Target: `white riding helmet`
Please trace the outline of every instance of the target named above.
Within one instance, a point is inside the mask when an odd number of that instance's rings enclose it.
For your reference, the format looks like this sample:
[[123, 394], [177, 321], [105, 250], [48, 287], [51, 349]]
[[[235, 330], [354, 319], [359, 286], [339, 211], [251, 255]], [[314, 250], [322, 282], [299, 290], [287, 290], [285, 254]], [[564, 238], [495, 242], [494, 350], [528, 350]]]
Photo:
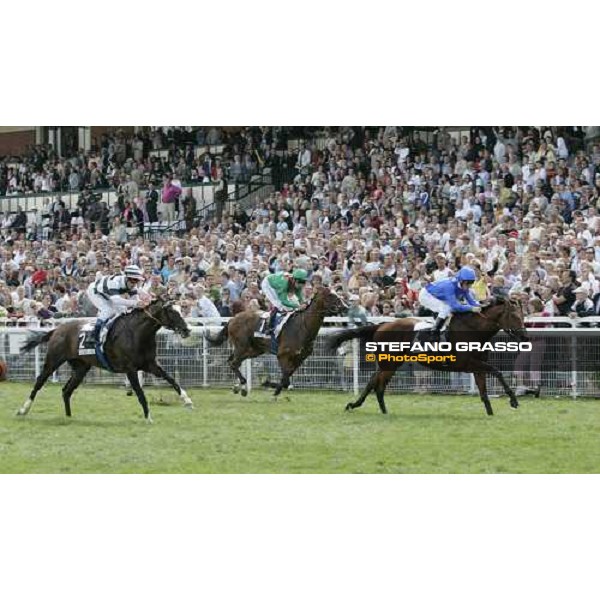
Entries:
[[144, 275], [141, 269], [136, 265], [128, 265], [124, 270], [124, 274], [127, 279], [131, 279], [140, 281], [144, 281], [145, 279]]

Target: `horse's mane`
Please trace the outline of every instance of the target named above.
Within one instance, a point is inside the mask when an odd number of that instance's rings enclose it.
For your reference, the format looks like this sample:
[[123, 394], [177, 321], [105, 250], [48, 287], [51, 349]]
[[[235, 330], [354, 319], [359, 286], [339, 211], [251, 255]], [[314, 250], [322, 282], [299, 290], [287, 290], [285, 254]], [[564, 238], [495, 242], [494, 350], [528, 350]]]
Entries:
[[148, 317], [147, 309], [152, 306], [158, 303], [164, 303], [166, 299], [160, 298], [156, 298], [149, 303], [148, 307], [143, 308], [141, 307], [136, 307], [128, 311], [121, 314], [115, 319], [115, 324], [116, 321], [127, 320], [133, 317], [142, 317], [147, 319]]
[[498, 305], [504, 305], [508, 304], [516, 306], [519, 305], [517, 301], [505, 295], [498, 295], [492, 297], [488, 304], [484, 308], [484, 310]]

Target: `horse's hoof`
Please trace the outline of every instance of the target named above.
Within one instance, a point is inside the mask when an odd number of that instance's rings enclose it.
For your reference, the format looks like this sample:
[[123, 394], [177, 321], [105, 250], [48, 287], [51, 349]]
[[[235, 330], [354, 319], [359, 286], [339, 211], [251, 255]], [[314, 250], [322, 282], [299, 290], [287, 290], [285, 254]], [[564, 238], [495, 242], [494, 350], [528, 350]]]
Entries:
[[242, 397], [246, 397], [248, 394], [248, 390], [246, 389], [241, 389], [241, 395]]
[[133, 391], [132, 390], [128, 390], [126, 393], [127, 396], [130, 397], [133, 395]]
[[150, 425], [154, 423], [154, 422], [151, 416], [149, 415], [145, 420], [147, 424], [151, 424]]
[[345, 411], [351, 411], [355, 408], [354, 407], [352, 403], [348, 403], [345, 408]]
[[20, 409], [16, 412], [16, 416], [25, 416], [26, 414], [25, 412]]
[[188, 404], [184, 404], [184, 408], [188, 410], [193, 410], [194, 408], [193, 402]]
[[232, 390], [234, 394], [236, 394], [240, 393], [240, 389], [237, 387], [233, 387]]

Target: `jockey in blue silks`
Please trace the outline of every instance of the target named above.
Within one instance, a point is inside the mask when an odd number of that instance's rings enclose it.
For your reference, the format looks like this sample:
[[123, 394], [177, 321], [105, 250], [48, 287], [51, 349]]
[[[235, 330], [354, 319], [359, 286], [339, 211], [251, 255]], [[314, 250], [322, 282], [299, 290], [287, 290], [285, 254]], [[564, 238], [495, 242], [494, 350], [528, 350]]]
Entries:
[[470, 289], [476, 279], [475, 271], [469, 267], [462, 267], [455, 277], [431, 283], [421, 290], [419, 297], [420, 304], [438, 315], [433, 329], [432, 334], [438, 337], [447, 318], [454, 312], [481, 312], [481, 306], [474, 297]]

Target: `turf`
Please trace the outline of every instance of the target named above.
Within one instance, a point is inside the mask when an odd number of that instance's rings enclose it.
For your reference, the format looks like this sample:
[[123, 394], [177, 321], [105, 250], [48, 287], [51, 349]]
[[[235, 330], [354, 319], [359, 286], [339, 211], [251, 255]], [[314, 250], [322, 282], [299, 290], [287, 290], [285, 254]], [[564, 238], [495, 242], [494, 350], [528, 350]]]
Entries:
[[30, 385], [5, 383], [0, 388], [0, 473], [576, 473], [600, 472], [600, 400], [524, 399], [518, 412], [511, 410], [505, 397], [492, 400], [496, 416], [487, 417], [479, 400], [471, 396], [389, 395], [388, 402], [389, 415], [381, 415], [373, 398], [369, 398], [362, 408], [349, 414], [342, 410], [351, 397], [342, 393], [314, 393], [294, 391], [275, 403], [266, 391], [253, 391], [248, 400], [232, 394], [229, 390], [188, 390], [197, 407], [192, 412], [183, 408], [175, 394], [150, 388], [148, 393], [155, 424], [145, 424], [136, 398], [126, 397], [124, 389], [84, 386], [73, 397], [73, 418], [65, 418], [59, 385], [48, 385], [40, 394], [27, 417], [14, 416], [30, 389]]

